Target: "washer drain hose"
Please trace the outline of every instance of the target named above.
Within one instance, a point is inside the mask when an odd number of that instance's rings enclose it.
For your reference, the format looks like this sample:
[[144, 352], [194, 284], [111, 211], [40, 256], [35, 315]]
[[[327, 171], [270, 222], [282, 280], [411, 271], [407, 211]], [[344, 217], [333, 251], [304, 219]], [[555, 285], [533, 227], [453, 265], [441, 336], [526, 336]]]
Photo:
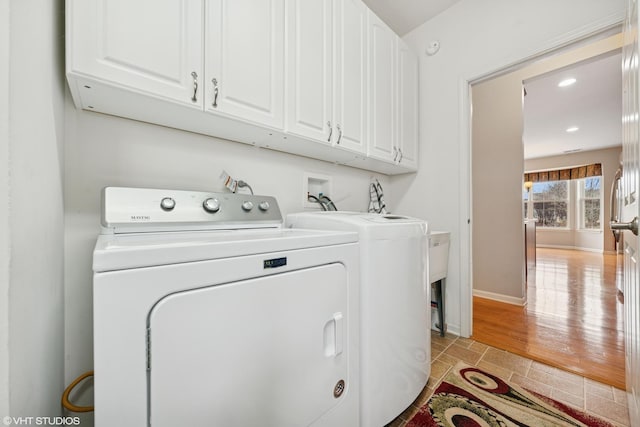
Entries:
[[71, 392], [79, 383], [85, 379], [94, 375], [94, 371], [88, 371], [76, 378], [64, 391], [61, 401], [63, 407], [70, 411], [75, 412], [90, 412], [94, 411], [94, 406], [77, 406], [69, 401], [69, 396]]

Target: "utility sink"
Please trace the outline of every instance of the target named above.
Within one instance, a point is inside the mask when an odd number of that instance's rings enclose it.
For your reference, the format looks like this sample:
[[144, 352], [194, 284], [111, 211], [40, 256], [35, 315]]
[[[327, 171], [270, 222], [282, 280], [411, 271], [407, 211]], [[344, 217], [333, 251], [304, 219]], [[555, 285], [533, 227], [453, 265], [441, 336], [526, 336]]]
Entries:
[[[446, 280], [448, 269], [448, 260], [450, 237], [450, 232], [436, 231], [430, 233], [429, 240], [429, 281], [432, 285], [432, 292], [431, 307], [437, 309], [432, 314], [432, 327], [440, 331], [440, 335], [444, 336], [446, 331], [445, 314], [445, 298]], [[438, 318], [433, 320], [434, 315]]]
[[431, 231], [429, 238], [429, 282], [432, 283], [447, 277], [449, 249], [450, 236], [450, 232], [444, 231]]

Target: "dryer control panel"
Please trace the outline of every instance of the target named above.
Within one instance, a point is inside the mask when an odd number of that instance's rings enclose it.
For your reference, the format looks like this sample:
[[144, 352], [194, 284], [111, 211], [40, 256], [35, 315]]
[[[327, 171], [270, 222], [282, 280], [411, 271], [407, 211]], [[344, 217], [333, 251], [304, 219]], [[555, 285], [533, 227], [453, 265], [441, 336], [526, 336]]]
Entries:
[[281, 228], [283, 219], [275, 197], [233, 193], [221, 193], [121, 187], [105, 187], [102, 193], [102, 220], [103, 234], [175, 231], [259, 228]]

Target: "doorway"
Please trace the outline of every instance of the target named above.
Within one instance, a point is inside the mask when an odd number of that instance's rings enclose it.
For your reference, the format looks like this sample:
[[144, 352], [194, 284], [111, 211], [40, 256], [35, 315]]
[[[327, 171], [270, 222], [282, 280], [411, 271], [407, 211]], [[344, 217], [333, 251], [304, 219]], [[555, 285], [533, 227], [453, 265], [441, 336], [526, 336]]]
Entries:
[[[576, 335], [570, 322], [551, 313], [549, 319], [531, 315], [545, 298], [542, 286], [537, 286], [536, 277], [546, 277], [546, 273], [537, 274], [537, 268], [532, 276], [534, 293], [528, 292], [524, 278], [525, 271], [523, 220], [524, 216], [523, 195], [523, 174], [527, 169], [523, 139], [523, 101], [525, 94], [522, 83], [555, 70], [566, 70], [575, 63], [613, 55], [619, 51], [622, 41], [620, 36], [612, 36], [555, 56], [543, 59], [510, 73], [471, 85], [473, 103], [471, 160], [474, 228], [472, 240], [474, 299], [474, 339], [479, 340], [476, 331], [482, 331], [479, 314], [487, 307], [493, 313], [500, 312], [498, 325], [502, 326], [491, 345], [504, 348], [510, 337], [520, 344], [520, 353], [533, 359], [537, 358], [531, 343], [538, 336], [544, 339], [545, 335], [539, 333], [544, 325], [536, 322], [555, 322], [568, 325], [566, 336]], [[598, 254], [600, 261], [590, 261], [573, 268], [577, 261], [573, 257], [547, 251], [538, 264], [541, 269], [557, 271], [563, 262], [567, 271], [593, 270], [594, 263], [604, 266], [606, 261]], [[605, 188], [610, 183], [617, 169], [618, 155], [613, 154], [613, 164], [605, 166], [602, 182]], [[555, 238], [571, 234], [572, 244], [556, 244], [557, 247], [583, 247], [575, 243], [577, 238], [564, 223], [563, 230], [556, 230]], [[513, 323], [518, 315], [533, 328], [514, 332]], [[584, 374], [570, 362], [561, 362], [568, 366], [559, 366]], [[602, 242], [605, 233], [611, 233], [603, 223], [599, 237]], [[555, 354], [552, 364], [557, 366], [563, 359]], [[492, 304], [476, 305], [476, 297]], [[609, 201], [600, 214], [602, 224]], [[553, 260], [564, 256], [565, 260], [559, 263]], [[615, 296], [615, 262], [613, 290]], [[584, 159], [572, 164], [585, 164]], [[574, 353], [580, 358], [582, 349]], [[608, 200], [607, 193], [600, 200]], [[574, 215], [573, 221], [577, 224], [578, 218]], [[576, 298], [585, 301], [584, 295]], [[553, 342], [547, 335], [546, 342]], [[601, 244], [600, 251], [606, 248]], [[587, 317], [583, 322], [590, 323]], [[573, 277], [577, 282], [582, 279]], [[624, 362], [620, 366], [624, 370]]]

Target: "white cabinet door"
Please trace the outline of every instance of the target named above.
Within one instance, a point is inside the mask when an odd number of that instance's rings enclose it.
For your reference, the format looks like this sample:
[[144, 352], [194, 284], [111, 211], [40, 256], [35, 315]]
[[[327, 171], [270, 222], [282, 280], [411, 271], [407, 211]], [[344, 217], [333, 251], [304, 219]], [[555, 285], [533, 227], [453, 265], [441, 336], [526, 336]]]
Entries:
[[335, 144], [343, 148], [360, 153], [366, 152], [367, 134], [367, 93], [368, 45], [367, 8], [361, 0], [334, 0], [334, 71], [333, 114], [336, 134], [334, 138]]
[[251, 122], [258, 123], [282, 129], [283, 125], [284, 102], [284, 0], [206, 0], [205, 43], [205, 109]]
[[415, 55], [402, 40], [398, 41], [398, 142], [397, 146], [400, 151], [397, 161], [404, 166], [417, 169], [418, 157], [419, 133], [419, 84], [418, 59]]
[[369, 13], [370, 47], [370, 140], [368, 153], [370, 157], [387, 161], [394, 161], [397, 156], [396, 137], [396, 117], [397, 113], [396, 104], [396, 61], [397, 37], [390, 28], [373, 13]]
[[202, 108], [201, 89], [203, 64], [202, 59], [202, 0], [70, 0], [67, 5], [68, 34], [68, 53], [67, 72], [73, 72], [125, 87], [130, 90], [153, 94], [155, 96]]
[[334, 125], [331, 121], [331, 87], [332, 83], [331, 50], [332, 31], [331, 12], [331, 0], [287, 0], [286, 6], [287, 24], [287, 131], [299, 135], [330, 144]]
[[367, 9], [360, 0], [339, 1], [335, 0], [288, 0], [287, 9], [288, 88], [287, 95], [287, 131], [323, 143], [336, 145], [349, 150], [361, 153], [365, 152], [366, 130]]

